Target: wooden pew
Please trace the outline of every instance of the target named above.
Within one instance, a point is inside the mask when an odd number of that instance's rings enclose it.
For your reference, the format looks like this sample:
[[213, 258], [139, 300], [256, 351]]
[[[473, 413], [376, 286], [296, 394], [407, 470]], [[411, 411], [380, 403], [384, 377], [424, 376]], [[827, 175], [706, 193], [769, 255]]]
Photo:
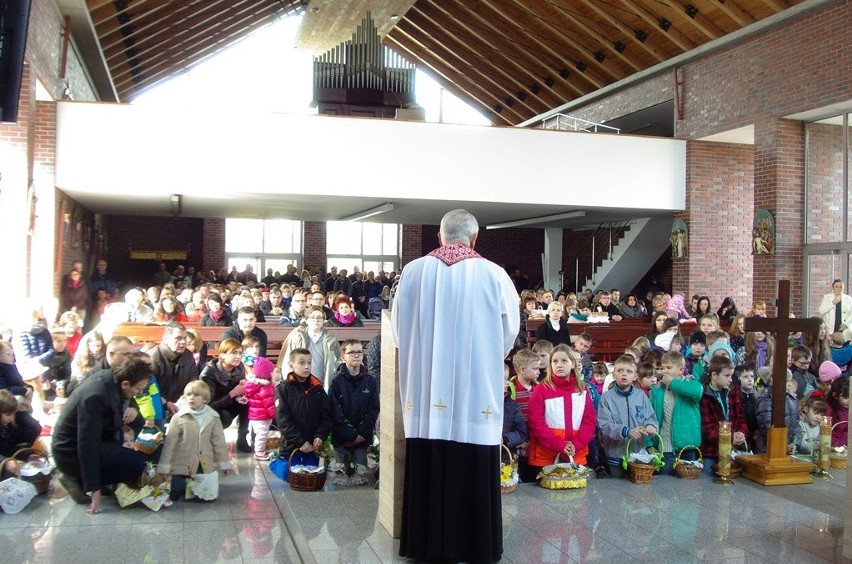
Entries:
[[[112, 334], [128, 337], [134, 342], [158, 343], [162, 340], [165, 324], [145, 323], [121, 323]], [[272, 362], [277, 362], [284, 342], [294, 328], [281, 326], [271, 323], [257, 323], [257, 327], [266, 332], [268, 339], [267, 356]], [[341, 342], [351, 338], [367, 343], [380, 333], [381, 326], [379, 322], [364, 322], [364, 327], [349, 328], [331, 327], [325, 328]], [[213, 357], [218, 355], [218, 346], [227, 327], [205, 327], [186, 324], [187, 329], [196, 330], [201, 338], [208, 346], [208, 354]]]
[[[589, 352], [592, 359], [596, 361], [611, 362], [621, 355], [627, 347], [631, 346], [635, 339], [646, 334], [650, 330], [651, 318], [630, 318], [618, 322], [604, 323], [575, 323], [569, 324], [569, 329], [572, 339], [584, 332], [591, 336], [593, 342]], [[526, 325], [528, 345], [530, 348], [536, 340], [536, 330], [545, 321], [541, 319], [529, 319]]]

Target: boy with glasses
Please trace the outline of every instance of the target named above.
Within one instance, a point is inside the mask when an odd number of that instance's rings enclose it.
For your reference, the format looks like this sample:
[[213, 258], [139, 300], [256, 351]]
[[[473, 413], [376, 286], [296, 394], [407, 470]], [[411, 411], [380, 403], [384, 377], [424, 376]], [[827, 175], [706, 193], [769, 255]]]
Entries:
[[372, 444], [374, 428], [379, 414], [379, 397], [377, 380], [367, 370], [363, 364], [364, 352], [362, 343], [354, 338], [343, 342], [341, 358], [343, 362], [338, 368], [330, 387], [330, 394], [334, 418], [332, 429], [332, 441], [335, 451], [337, 462], [344, 463], [347, 457], [353, 463], [367, 466], [367, 448]]

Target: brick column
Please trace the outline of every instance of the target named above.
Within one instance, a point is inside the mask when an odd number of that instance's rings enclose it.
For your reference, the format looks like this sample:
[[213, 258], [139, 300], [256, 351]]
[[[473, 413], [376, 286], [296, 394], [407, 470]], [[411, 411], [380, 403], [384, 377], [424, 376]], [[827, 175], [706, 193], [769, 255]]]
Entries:
[[687, 258], [673, 260], [673, 290], [689, 298], [694, 294], [709, 296], [714, 310], [727, 295], [733, 297], [740, 310], [747, 310], [752, 304], [752, 281], [751, 232], [754, 190], [753, 177], [755, 152], [752, 146], [698, 141], [687, 141], [687, 173], [686, 210], [674, 216], [686, 222], [689, 231]]
[[[405, 266], [409, 262], [418, 258], [422, 255], [423, 229], [422, 225], [417, 224], [415, 225], [402, 225], [401, 255], [399, 264], [400, 268]], [[437, 240], [434, 245], [437, 247]]]
[[201, 260], [202, 265], [201, 269], [205, 271], [212, 270], [217, 270], [226, 265], [225, 252], [225, 224], [226, 222], [224, 218], [205, 218], [203, 221], [203, 246]]
[[754, 269], [753, 292], [754, 299], [767, 301], [769, 316], [774, 315], [778, 279], [789, 279], [791, 283], [791, 312], [800, 314], [803, 301], [803, 256], [804, 188], [804, 130], [801, 122], [771, 117], [756, 120], [755, 127], [756, 152], [755, 159], [755, 169], [754, 210], [769, 209], [775, 218], [776, 242], [774, 255], [759, 255], [754, 257]]
[[326, 222], [306, 221], [303, 224], [303, 268], [307, 269], [312, 272], [316, 270], [324, 273], [326, 271], [327, 245]]

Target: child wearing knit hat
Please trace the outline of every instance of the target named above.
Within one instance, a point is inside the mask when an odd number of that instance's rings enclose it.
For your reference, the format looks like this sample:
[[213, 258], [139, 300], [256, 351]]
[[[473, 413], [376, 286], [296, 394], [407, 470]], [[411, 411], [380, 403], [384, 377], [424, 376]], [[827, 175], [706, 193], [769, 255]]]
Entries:
[[273, 372], [275, 367], [273, 363], [264, 357], [257, 357], [254, 361], [253, 370], [254, 376], [247, 381], [243, 388], [244, 394], [248, 401], [248, 415], [250, 432], [255, 435], [254, 449], [255, 453], [254, 458], [262, 461], [270, 459], [266, 448], [266, 443], [275, 413], [275, 387], [271, 381]]

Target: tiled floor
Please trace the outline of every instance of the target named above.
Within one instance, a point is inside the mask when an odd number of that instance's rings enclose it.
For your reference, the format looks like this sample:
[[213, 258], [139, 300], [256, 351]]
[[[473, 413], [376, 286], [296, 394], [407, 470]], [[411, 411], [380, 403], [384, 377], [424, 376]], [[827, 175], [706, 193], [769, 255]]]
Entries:
[[[717, 486], [706, 476], [689, 482], [672, 477], [655, 477], [652, 485], [640, 486], [618, 480], [592, 480], [585, 490], [548, 491], [533, 485], [522, 485], [515, 493], [503, 496], [505, 562], [531, 563], [548, 562], [718, 562], [777, 563], [843, 561], [841, 551], [846, 477], [844, 471], [834, 471], [834, 478], [809, 485], [767, 488], [740, 479], [730, 488]], [[294, 491], [244, 454], [234, 462], [235, 472], [222, 481], [220, 499], [210, 504], [180, 502], [155, 514], [140, 505], [121, 510], [113, 500], [106, 501], [104, 513], [91, 517], [69, 499], [58, 483], [47, 496], [39, 496], [19, 515], [0, 514], [0, 562], [298, 562], [395, 562], [398, 545], [377, 521], [378, 492], [367, 486], [308, 493]]]

